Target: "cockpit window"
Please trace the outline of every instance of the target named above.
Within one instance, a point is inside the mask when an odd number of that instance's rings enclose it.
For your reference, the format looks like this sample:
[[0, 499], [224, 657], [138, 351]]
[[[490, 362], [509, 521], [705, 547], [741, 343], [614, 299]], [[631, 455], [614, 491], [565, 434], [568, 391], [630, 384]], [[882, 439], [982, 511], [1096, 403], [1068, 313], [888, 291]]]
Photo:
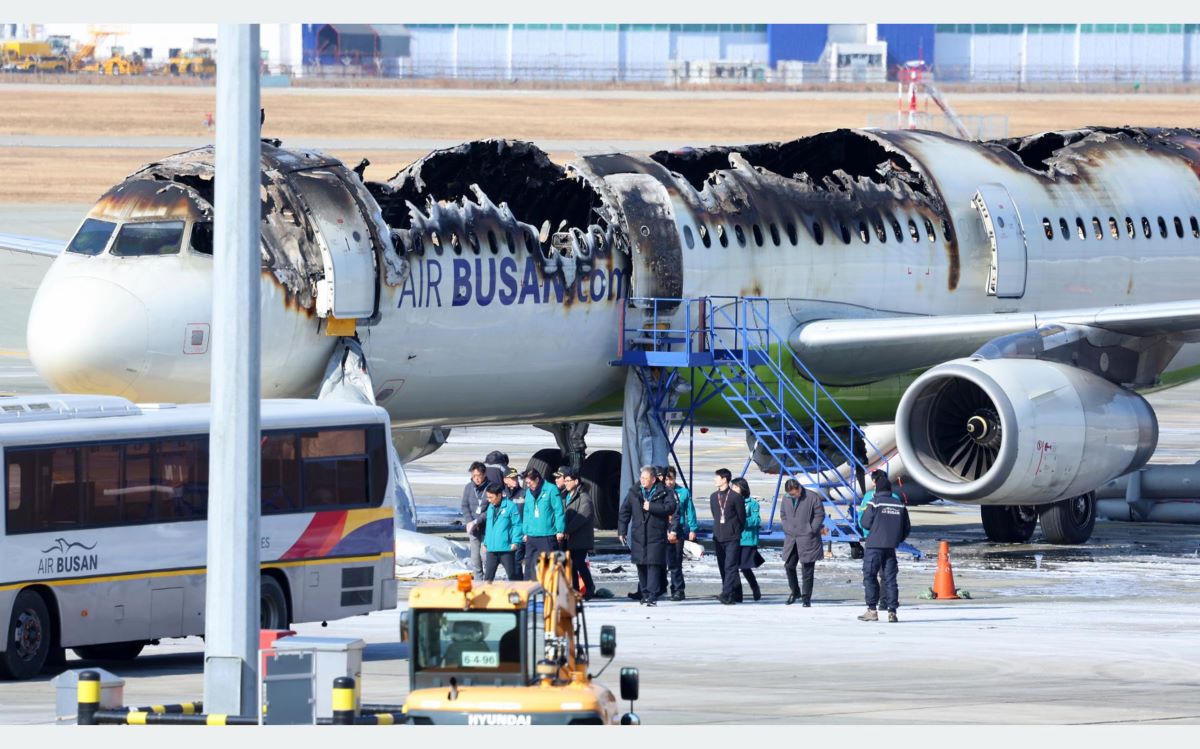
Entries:
[[210, 256], [213, 255], [213, 238], [212, 223], [208, 222], [198, 222], [193, 224], [190, 240], [190, 247], [193, 252]]
[[67, 247], [67, 252], [92, 256], [100, 254], [104, 249], [115, 228], [115, 223], [97, 219], [87, 218]]
[[184, 226], [184, 221], [165, 221], [161, 222], [133, 223], [122, 226], [111, 251], [111, 255], [126, 257], [166, 255], [179, 254]]

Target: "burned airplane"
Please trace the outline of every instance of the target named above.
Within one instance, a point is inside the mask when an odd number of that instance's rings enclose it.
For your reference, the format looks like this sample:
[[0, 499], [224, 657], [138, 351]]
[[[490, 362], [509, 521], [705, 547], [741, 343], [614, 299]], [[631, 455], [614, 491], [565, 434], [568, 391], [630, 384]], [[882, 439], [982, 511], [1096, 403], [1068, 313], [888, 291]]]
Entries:
[[[856, 421], [896, 422], [897, 443], [908, 474], [938, 496], [982, 505], [986, 533], [994, 540], [1028, 541], [1039, 518], [1048, 541], [1079, 544], [1092, 533], [1096, 487], [1145, 463], [1157, 443], [1157, 421], [1139, 390], [1179, 383], [1200, 373], [1200, 309], [1192, 283], [1200, 264], [1200, 142], [1194, 130], [1096, 127], [1000, 141], [968, 142], [934, 133], [838, 130], [784, 143], [586, 156], [560, 167], [529, 142], [481, 141], [431, 153], [385, 182], [372, 182], [334, 158], [265, 141], [262, 148], [263, 397], [312, 396], [340, 339], [355, 338], [366, 354], [375, 398], [407, 434], [410, 459], [437, 447], [446, 426], [533, 422], [555, 428], [564, 447], [579, 446], [580, 425], [620, 420], [625, 373], [613, 365], [622, 315], [636, 325], [635, 297], [762, 296], [789, 312], [790, 345]], [[37, 294], [28, 328], [30, 357], [44, 380], [60, 391], [111, 393], [143, 401], [208, 399], [214, 152], [201, 148], [148, 165], [105, 194], [55, 261]], [[618, 494], [608, 477], [614, 457], [600, 452], [583, 461], [598, 487], [602, 518], [614, 516]], [[733, 415], [716, 415], [714, 423], [738, 425]]]

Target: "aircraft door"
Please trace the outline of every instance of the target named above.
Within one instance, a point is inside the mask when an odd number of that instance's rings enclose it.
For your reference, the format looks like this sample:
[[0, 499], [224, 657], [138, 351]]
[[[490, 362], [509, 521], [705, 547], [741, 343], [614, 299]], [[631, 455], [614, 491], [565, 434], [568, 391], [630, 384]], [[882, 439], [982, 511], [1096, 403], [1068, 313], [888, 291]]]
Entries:
[[619, 200], [620, 218], [625, 235], [631, 239], [631, 278], [630, 297], [680, 298], [683, 291], [683, 267], [679, 233], [676, 224], [670, 196], [660, 181], [645, 174], [622, 173], [606, 176], [605, 182]]
[[325, 169], [313, 169], [290, 174], [294, 191], [302, 203], [318, 233], [317, 240], [321, 250], [325, 277], [317, 284], [317, 313], [319, 317], [333, 317], [340, 320], [369, 319], [375, 315], [377, 304], [377, 287], [375, 257], [370, 229], [361, 209], [350, 190], [335, 172]]
[[1021, 298], [1025, 293], [1027, 270], [1027, 247], [1026, 238], [1019, 212], [1006, 188], [999, 184], [987, 184], [979, 187], [971, 203], [980, 214], [991, 248], [991, 264], [987, 289], [988, 294], [1000, 298]]

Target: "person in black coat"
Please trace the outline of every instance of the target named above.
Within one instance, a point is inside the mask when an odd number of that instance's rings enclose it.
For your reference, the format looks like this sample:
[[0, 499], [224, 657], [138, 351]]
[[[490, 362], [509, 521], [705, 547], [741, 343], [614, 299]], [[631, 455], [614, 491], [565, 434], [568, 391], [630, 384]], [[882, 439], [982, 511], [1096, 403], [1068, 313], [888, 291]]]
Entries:
[[[814, 577], [815, 563], [823, 558], [822, 537], [825, 515], [822, 499], [815, 491], [808, 491], [794, 479], [788, 479], [784, 486], [786, 497], [780, 502], [780, 522], [784, 535], [782, 554], [791, 594], [785, 603], [790, 605], [800, 598], [804, 607], [810, 607]], [[797, 578], [797, 564], [801, 566], [802, 589]]]
[[637, 566], [642, 605], [655, 606], [658, 598], [662, 593], [662, 584], [665, 574], [668, 518], [678, 510], [678, 499], [658, 481], [654, 467], [643, 466], [640, 473], [638, 486], [632, 487], [621, 506], [618, 521], [618, 536], [622, 544], [628, 542], [632, 562]]
[[745, 526], [745, 501], [731, 486], [732, 474], [728, 469], [723, 468], [716, 471], [714, 480], [717, 490], [710, 495], [710, 508], [713, 520], [713, 541], [722, 583], [722, 591], [718, 598], [722, 604], [741, 603], [743, 596], [739, 573], [741, 537]]
[[570, 467], [562, 468], [565, 493], [563, 497], [565, 517], [564, 548], [569, 552], [573, 573], [572, 584], [578, 591], [580, 578], [585, 589], [585, 600], [591, 600], [595, 595], [595, 586], [587, 564], [587, 558], [594, 546], [594, 506], [592, 498], [583, 486], [577, 469]]

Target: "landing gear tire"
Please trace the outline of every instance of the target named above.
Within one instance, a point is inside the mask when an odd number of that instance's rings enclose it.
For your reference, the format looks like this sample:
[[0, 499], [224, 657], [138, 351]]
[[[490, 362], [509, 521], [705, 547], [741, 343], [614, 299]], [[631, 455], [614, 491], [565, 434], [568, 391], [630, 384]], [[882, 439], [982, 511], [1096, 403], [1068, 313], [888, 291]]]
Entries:
[[269, 575], [260, 575], [260, 617], [261, 629], [276, 630], [283, 630], [288, 628], [289, 622], [287, 597], [282, 587], [276, 579]]
[[595, 510], [595, 527], [604, 530], [616, 529], [617, 525], [620, 502], [621, 453], [613, 450], [598, 450], [589, 455], [584, 461], [581, 467], [581, 480], [592, 499]]
[[561, 450], [554, 448], [547, 448], [538, 451], [531, 457], [527, 465], [527, 469], [536, 469], [542, 477], [551, 483], [555, 483], [552, 475], [564, 462], [563, 456]]
[[1025, 506], [984, 505], [980, 508], [983, 527], [989, 541], [999, 543], [1024, 543], [1031, 539], [1038, 521], [1037, 507]]
[[34, 677], [42, 670], [54, 642], [54, 625], [47, 606], [41, 595], [31, 590], [23, 590], [17, 596], [13, 604], [11, 617], [4, 635], [7, 647], [4, 653], [0, 653], [0, 678], [22, 680]]
[[1087, 541], [1091, 536], [1096, 518], [1096, 497], [1093, 491], [1074, 498], [1043, 506], [1040, 512], [1040, 521], [1043, 534], [1047, 543], [1068, 545], [1081, 544]]
[[87, 660], [102, 660], [129, 661], [135, 659], [141, 652], [146, 644], [144, 641], [125, 642], [76, 647], [71, 649], [81, 658]]

